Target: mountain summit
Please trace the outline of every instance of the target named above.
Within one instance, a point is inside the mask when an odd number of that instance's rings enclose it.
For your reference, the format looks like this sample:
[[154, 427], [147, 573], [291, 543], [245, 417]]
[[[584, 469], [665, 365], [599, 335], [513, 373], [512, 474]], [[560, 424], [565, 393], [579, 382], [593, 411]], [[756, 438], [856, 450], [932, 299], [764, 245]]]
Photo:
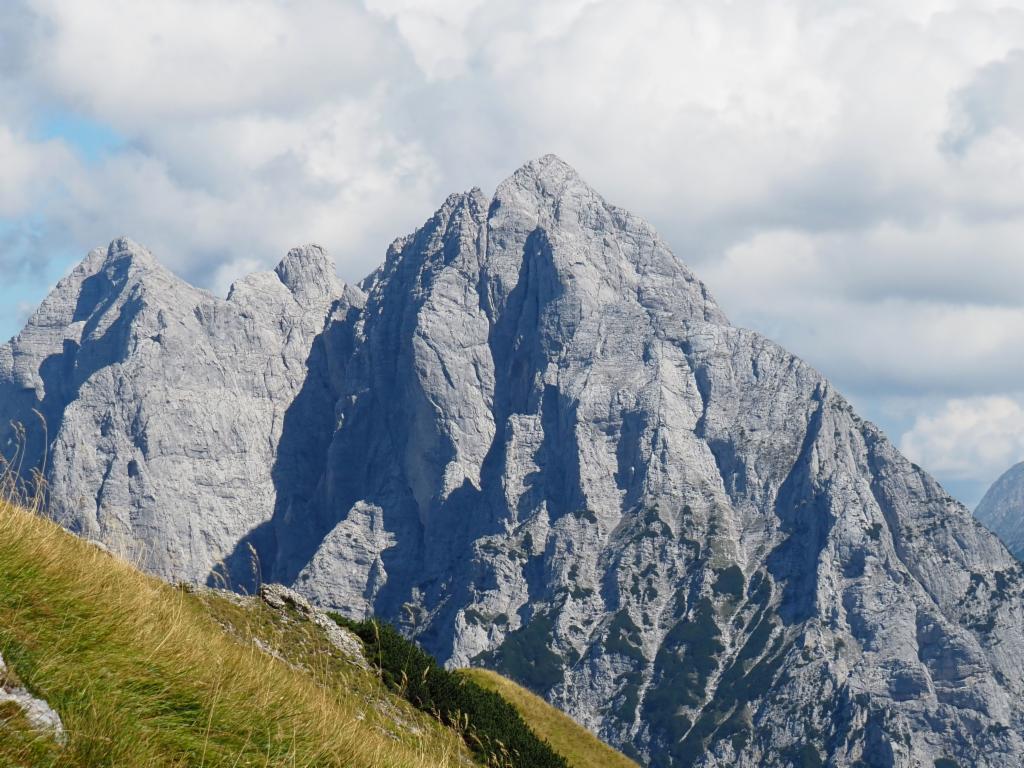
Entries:
[[[276, 272], [245, 278], [225, 302], [190, 288], [155, 266], [120, 272], [92, 255], [54, 291], [15, 341], [0, 349], [0, 415], [25, 422], [39, 445], [30, 408], [47, 414], [53, 512], [71, 528], [131, 553], [164, 577], [252, 587], [257, 580], [283, 580], [325, 608], [390, 619], [449, 664], [490, 666], [522, 682], [631, 755], [654, 766], [1013, 766], [1024, 749], [1024, 604], [1020, 566], [996, 539], [851, 407], [822, 375], [757, 333], [733, 327], [708, 291], [643, 220], [604, 201], [563, 161], [548, 155], [520, 168], [489, 199], [478, 190], [452, 196], [417, 232], [393, 242], [381, 267], [355, 289], [331, 281], [314, 252], [288, 258]], [[325, 289], [294, 292], [295, 281]]]
[[987, 528], [997, 535], [1018, 558], [1024, 557], [1024, 461], [1010, 468], [995, 481], [976, 508], [975, 515]]

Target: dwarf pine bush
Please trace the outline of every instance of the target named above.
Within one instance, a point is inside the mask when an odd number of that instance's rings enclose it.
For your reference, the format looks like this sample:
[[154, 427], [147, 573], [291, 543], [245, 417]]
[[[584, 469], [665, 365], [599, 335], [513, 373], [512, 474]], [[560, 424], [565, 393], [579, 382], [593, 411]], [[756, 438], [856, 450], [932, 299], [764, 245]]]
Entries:
[[489, 765], [505, 768], [568, 768], [567, 761], [532, 731], [514, 707], [497, 693], [487, 690], [468, 678], [442, 668], [436, 660], [388, 624], [372, 619], [357, 623], [333, 613], [334, 621], [356, 633], [366, 646], [366, 658], [378, 668], [386, 684], [421, 710], [429, 712], [446, 724], [457, 728], [462, 732], [469, 747]]

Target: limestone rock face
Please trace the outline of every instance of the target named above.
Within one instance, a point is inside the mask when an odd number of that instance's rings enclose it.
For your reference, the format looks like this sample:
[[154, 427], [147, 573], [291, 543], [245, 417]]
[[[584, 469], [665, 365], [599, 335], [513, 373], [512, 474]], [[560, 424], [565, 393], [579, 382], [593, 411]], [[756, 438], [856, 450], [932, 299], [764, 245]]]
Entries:
[[968, 764], [1015, 765], [1021, 748], [1022, 626], [1021, 571], [1012, 557], [928, 476], [913, 467], [815, 371], [768, 340], [732, 326], [706, 290], [643, 221], [606, 203], [567, 166], [550, 156], [523, 167], [488, 199], [476, 190], [452, 197], [420, 231], [392, 245], [384, 265], [365, 282], [365, 311], [333, 320], [325, 330], [339, 412], [318, 492], [300, 516], [309, 526], [280, 553], [276, 573], [319, 602], [359, 615], [371, 612], [393, 619], [452, 665], [488, 664], [531, 686], [610, 741], [653, 765], [927, 765], [946, 757]]
[[[305, 382], [313, 344], [333, 303], [357, 297], [339, 282], [324, 251], [313, 245], [291, 251], [274, 273], [258, 273], [236, 283], [225, 301], [188, 285], [158, 264], [144, 248], [122, 238], [103, 251], [94, 251], [56, 287], [18, 336], [0, 349], [0, 423], [21, 422], [28, 430], [23, 467], [46, 466], [51, 514], [70, 528], [138, 562], [156, 574], [172, 580], [203, 581], [246, 533], [273, 515], [277, 498], [272, 474], [286, 409]], [[6, 435], [8, 457], [17, 446], [17, 435]]]
[[[852, 408], [822, 375], [759, 334], [733, 327], [703, 285], [642, 220], [607, 203], [560, 160], [548, 155], [521, 168], [489, 198], [478, 190], [452, 196], [420, 230], [393, 243], [382, 266], [356, 289], [305, 292], [321, 313], [309, 312], [295, 371], [281, 360], [281, 335], [253, 329], [260, 341], [241, 348], [236, 329], [245, 293], [288, 298], [244, 304], [254, 319], [296, 312], [292, 282], [321, 284], [325, 271], [301, 258], [270, 275], [248, 279], [226, 303], [204, 296], [150, 265], [142, 306], [181, 306], [191, 354], [161, 368], [134, 362], [157, 329], [141, 309], [131, 321], [74, 325], [84, 277], [58, 288], [14, 345], [0, 349], [3, 402], [65, 403], [54, 443], [54, 505], [90, 534], [107, 516], [124, 524], [129, 540], [156, 545], [168, 556], [148, 563], [161, 573], [198, 575], [220, 557], [239, 581], [257, 552], [261, 579], [287, 584], [319, 607], [390, 619], [450, 665], [487, 665], [527, 684], [621, 749], [654, 766], [856, 766], [1017, 766], [1024, 749], [1024, 601], [1021, 567], [1001, 543]], [[226, 390], [227, 370], [242, 378], [273, 428], [258, 449], [242, 449], [254, 405], [217, 411]], [[180, 504], [166, 504], [171, 485], [133, 479], [106, 455], [127, 459], [168, 458]], [[162, 424], [161, 439], [136, 440], [135, 425]], [[97, 253], [79, 269], [92, 276], [109, 257]], [[257, 387], [255, 367], [288, 386]], [[191, 415], [200, 407], [217, 414], [215, 430]], [[188, 319], [200, 304], [221, 323]], [[60, 353], [66, 335], [89, 356]], [[84, 344], [108, 336], [134, 345]]]
[[975, 510], [976, 518], [1000, 538], [1018, 559], [1024, 558], [1024, 461], [1011, 468], [998, 479], [987, 492]]

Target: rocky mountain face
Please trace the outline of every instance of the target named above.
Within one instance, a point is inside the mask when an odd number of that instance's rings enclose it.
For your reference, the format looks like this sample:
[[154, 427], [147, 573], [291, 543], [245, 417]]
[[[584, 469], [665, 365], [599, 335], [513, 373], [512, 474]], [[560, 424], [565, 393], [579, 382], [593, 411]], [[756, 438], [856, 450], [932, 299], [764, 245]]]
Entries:
[[1024, 461], [1005, 472], [989, 489], [975, 510], [976, 518], [1002, 540], [1014, 555], [1020, 559], [1024, 557]]
[[245, 589], [257, 578], [287, 583], [318, 605], [392, 620], [451, 665], [488, 665], [532, 687], [619, 748], [653, 766], [1016, 766], [1024, 747], [1024, 599], [1021, 567], [1000, 542], [851, 407], [819, 373], [757, 333], [733, 327], [705, 288], [642, 220], [607, 203], [563, 163], [551, 155], [523, 166], [488, 198], [478, 190], [452, 196], [419, 231], [392, 244], [383, 265], [356, 290], [342, 288], [312, 249], [291, 254], [276, 274], [247, 278], [222, 302], [185, 286], [124, 242], [89, 258], [45, 303], [18, 340], [0, 350], [1, 415], [37, 408], [49, 416], [53, 509], [72, 529], [147, 552], [152, 570], [177, 578], [225, 580]]
[[327, 256], [316, 246], [292, 250], [273, 273], [255, 274], [235, 284], [224, 301], [186, 284], [156, 262], [144, 248], [122, 238], [105, 250], [94, 251], [55, 288], [16, 338], [0, 348], [0, 425], [19, 424], [25, 428], [25, 441], [11, 428], [4, 439], [9, 459], [24, 445], [16, 461], [25, 469], [45, 465], [51, 514], [72, 530], [103, 543], [165, 579], [203, 580], [248, 531], [270, 517], [277, 497], [273, 470], [286, 411], [304, 383], [317, 338], [331, 306], [361, 301], [361, 293], [341, 285]]

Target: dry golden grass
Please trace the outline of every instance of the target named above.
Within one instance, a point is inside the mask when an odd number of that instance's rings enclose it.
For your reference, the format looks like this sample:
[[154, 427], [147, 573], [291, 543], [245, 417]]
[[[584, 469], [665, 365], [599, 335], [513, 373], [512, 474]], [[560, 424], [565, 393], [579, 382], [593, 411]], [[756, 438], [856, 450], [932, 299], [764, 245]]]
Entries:
[[[387, 694], [375, 676], [333, 657], [311, 633], [297, 642], [286, 627], [268, 618], [265, 609], [207, 595], [186, 593], [145, 575], [128, 564], [75, 537], [23, 507], [0, 500], [0, 651], [28, 688], [46, 700], [60, 713], [68, 732], [67, 746], [59, 748], [26, 732], [16, 718], [0, 719], [0, 765], [89, 767], [183, 766], [343, 766], [433, 768], [466, 764], [465, 751], [458, 734], [417, 713], [403, 701]], [[285, 658], [279, 660], [252, 641], [262, 637], [261, 642]]]
[[537, 696], [499, 674], [484, 669], [468, 669], [459, 671], [483, 687], [496, 692], [515, 706], [531, 729], [539, 736], [544, 739], [575, 768], [638, 768], [637, 764], [598, 739], [592, 734], [569, 717]]

